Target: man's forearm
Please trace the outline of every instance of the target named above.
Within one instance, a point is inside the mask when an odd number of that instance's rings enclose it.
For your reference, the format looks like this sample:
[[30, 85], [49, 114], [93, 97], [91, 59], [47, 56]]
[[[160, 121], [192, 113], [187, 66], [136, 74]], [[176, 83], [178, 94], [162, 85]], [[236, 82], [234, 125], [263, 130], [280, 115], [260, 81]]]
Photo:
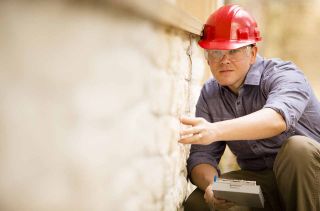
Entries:
[[212, 124], [212, 128], [213, 139], [217, 141], [222, 140], [228, 141], [229, 140], [255, 140], [272, 137], [280, 134], [286, 130], [286, 124], [284, 120], [281, 115], [272, 109], [268, 108], [263, 109], [245, 116], [230, 120], [218, 122]]
[[210, 165], [208, 164], [200, 164], [196, 166], [195, 166], [192, 171], [191, 173], [191, 177], [193, 184], [200, 188], [201, 190], [205, 191], [205, 190], [208, 186], [208, 185], [212, 184], [215, 175], [219, 176], [218, 175], [218, 173], [216, 169]]

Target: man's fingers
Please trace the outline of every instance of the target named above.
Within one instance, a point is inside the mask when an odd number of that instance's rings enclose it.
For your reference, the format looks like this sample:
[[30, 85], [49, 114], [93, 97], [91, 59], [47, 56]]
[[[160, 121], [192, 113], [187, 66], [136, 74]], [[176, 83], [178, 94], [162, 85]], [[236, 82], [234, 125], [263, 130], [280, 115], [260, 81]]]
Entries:
[[218, 207], [222, 210], [226, 210], [234, 206], [235, 206], [235, 204], [231, 202], [225, 202], [227, 203], [219, 204]]
[[235, 203], [231, 202], [230, 203], [229, 201], [225, 203], [225, 205], [228, 209], [229, 208], [233, 206], [235, 206]]
[[182, 138], [179, 140], [179, 143], [186, 144], [201, 144], [201, 141], [200, 141], [202, 137], [201, 133], [194, 135], [190, 137]]
[[194, 126], [196, 124], [201, 121], [201, 118], [184, 117], [183, 117], [180, 117], [180, 122], [186, 125], [190, 125]]
[[191, 127], [193, 128], [188, 128], [180, 131], [180, 136], [182, 136], [187, 135], [200, 133], [203, 129], [202, 127]]
[[209, 198], [212, 198], [213, 196], [212, 185], [210, 185], [206, 188], [205, 192], [205, 196]]
[[204, 198], [206, 202], [207, 203], [211, 203], [212, 201], [213, 196], [212, 185], [209, 185], [206, 189], [204, 194]]
[[207, 204], [208, 202], [209, 206], [214, 206], [212, 207], [224, 210], [228, 209], [236, 204], [233, 203], [228, 201], [227, 201], [223, 199], [219, 199], [214, 196], [214, 192], [212, 190], [212, 185], [209, 185], [206, 189], [204, 194], [204, 198]]
[[215, 197], [214, 198], [213, 200], [215, 204], [223, 204], [227, 203], [227, 201], [223, 199], [219, 199]]

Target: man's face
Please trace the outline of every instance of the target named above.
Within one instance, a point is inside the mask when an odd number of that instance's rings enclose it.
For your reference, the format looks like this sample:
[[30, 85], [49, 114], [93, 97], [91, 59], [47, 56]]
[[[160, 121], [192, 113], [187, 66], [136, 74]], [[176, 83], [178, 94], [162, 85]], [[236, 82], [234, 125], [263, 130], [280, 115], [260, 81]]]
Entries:
[[227, 86], [229, 89], [235, 93], [237, 93], [241, 86], [251, 65], [255, 62], [257, 51], [257, 46], [250, 47], [252, 46], [245, 46], [240, 48], [232, 50], [210, 50], [206, 52], [207, 56], [207, 60], [213, 75], [219, 84], [223, 86]]

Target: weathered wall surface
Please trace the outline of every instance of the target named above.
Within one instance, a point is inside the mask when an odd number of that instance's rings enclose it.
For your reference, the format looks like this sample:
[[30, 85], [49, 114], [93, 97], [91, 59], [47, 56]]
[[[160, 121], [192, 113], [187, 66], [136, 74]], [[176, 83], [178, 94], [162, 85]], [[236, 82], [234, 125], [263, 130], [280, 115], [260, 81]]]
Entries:
[[181, 209], [181, 204], [187, 193], [185, 161], [189, 149], [177, 143], [179, 124], [178, 117], [183, 114], [193, 114], [205, 70], [205, 62], [193, 36], [185, 32], [155, 23], [135, 15], [107, 5], [64, 3], [64, 1], [1, 1], [0, 6], [0, 69], [0, 196], [0, 210], [7, 210], [140, 210], [174, 210]]

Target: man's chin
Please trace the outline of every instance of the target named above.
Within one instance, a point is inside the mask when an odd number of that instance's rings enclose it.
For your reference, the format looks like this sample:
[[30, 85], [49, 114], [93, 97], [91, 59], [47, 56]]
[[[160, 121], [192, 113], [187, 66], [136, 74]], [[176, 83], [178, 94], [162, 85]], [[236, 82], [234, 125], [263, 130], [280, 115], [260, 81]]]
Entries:
[[225, 86], [229, 86], [233, 84], [229, 81], [219, 80], [216, 81], [220, 84], [218, 85]]

